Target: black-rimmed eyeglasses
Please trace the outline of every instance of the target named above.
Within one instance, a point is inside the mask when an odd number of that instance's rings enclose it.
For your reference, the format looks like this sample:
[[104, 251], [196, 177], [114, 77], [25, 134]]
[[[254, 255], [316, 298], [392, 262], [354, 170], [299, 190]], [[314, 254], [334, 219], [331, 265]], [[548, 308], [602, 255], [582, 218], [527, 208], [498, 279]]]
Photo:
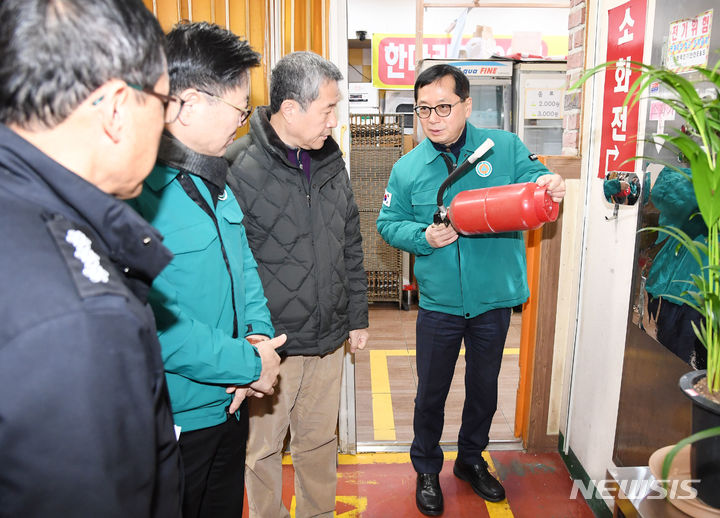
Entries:
[[433, 107], [421, 105], [422, 106], [415, 106], [413, 109], [416, 114], [419, 118], [424, 119], [429, 118], [433, 110], [434, 110], [438, 117], [448, 117], [450, 114], [453, 107], [458, 104], [464, 102], [464, 100], [460, 100], [452, 104], [446, 103], [439, 104]]
[[248, 104], [248, 108], [242, 108], [228, 101], [223, 98], [212, 93], [201, 89], [196, 89], [200, 92], [222, 102], [227, 105], [235, 109], [241, 113], [240, 125], [244, 124], [248, 118], [252, 114], [253, 107]]
[[179, 97], [163, 94], [156, 91], [149, 87], [145, 87], [132, 83], [127, 83], [129, 87], [155, 97], [162, 102], [165, 112], [164, 123], [169, 124], [177, 120], [184, 105], [185, 101]]

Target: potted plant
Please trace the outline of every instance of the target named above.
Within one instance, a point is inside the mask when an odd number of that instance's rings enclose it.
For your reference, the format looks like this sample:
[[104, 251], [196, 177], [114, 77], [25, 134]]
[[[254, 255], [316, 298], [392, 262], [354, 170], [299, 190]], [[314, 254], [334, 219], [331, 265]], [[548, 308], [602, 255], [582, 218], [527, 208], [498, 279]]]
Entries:
[[[707, 371], [691, 371], [680, 379], [680, 387], [693, 401], [693, 435], [679, 442], [666, 456], [663, 467], [663, 480], [667, 478], [672, 460], [680, 449], [688, 444], [692, 444], [691, 457], [692, 478], [701, 480], [694, 485], [700, 499], [709, 505], [720, 509], [720, 388], [720, 62], [714, 68], [692, 67], [700, 79], [693, 82], [682, 75], [669, 70], [633, 61], [632, 69], [640, 75], [630, 87], [624, 104], [635, 105], [651, 85], [660, 84], [671, 93], [670, 97], [650, 96], [651, 100], [659, 101], [669, 106], [685, 121], [685, 131], [675, 130], [670, 134], [658, 135], [664, 147], [683, 155], [692, 170], [688, 181], [692, 183], [700, 214], [708, 228], [707, 241], [694, 239], [677, 227], [655, 227], [651, 229], [667, 234], [684, 246], [700, 266], [700, 274], [694, 274], [684, 294], [687, 298], [667, 295], [679, 304], [686, 304], [698, 311], [703, 318], [699, 326], [693, 325], [694, 331], [707, 350]], [[587, 71], [574, 87], [578, 86], [599, 71], [615, 65], [615, 63], [605, 63]], [[682, 173], [674, 164], [665, 165]]]

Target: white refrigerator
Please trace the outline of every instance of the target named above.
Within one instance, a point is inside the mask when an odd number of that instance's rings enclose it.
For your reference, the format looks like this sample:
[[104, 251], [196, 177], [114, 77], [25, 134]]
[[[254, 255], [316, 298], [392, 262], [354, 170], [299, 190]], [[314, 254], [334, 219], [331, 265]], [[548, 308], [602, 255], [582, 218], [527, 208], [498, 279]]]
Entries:
[[512, 129], [532, 152], [541, 155], [560, 155], [562, 150], [564, 93], [566, 88], [566, 61], [521, 61], [514, 64], [513, 84], [514, 88], [513, 124]]

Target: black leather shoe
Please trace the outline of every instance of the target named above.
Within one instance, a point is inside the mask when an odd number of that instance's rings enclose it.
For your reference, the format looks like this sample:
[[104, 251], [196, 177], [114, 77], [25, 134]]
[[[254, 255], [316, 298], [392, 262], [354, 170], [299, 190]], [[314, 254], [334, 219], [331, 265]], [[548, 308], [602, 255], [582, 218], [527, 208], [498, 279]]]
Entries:
[[417, 477], [416, 496], [416, 504], [420, 512], [429, 516], [437, 516], [442, 514], [443, 510], [443, 497], [439, 482], [439, 475], [432, 473], [428, 474], [424, 473], [418, 473]]
[[453, 472], [459, 479], [469, 482], [474, 492], [486, 500], [493, 502], [498, 502], [505, 499], [505, 490], [499, 481], [490, 474], [487, 467], [487, 463], [483, 459], [481, 464], [477, 465], [466, 464], [458, 460], [455, 461]]

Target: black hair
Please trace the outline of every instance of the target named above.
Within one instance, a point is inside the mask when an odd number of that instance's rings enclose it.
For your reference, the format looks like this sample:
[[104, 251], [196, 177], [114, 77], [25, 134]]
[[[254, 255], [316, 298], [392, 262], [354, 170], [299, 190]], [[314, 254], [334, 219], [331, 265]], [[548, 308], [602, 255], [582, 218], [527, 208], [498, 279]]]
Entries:
[[446, 64], [437, 64], [423, 71], [416, 79], [414, 87], [414, 99], [417, 103], [418, 93], [419, 89], [437, 81], [447, 76], [451, 76], [454, 80], [455, 85], [454, 92], [463, 101], [469, 97], [469, 81], [463, 72], [458, 68], [452, 65]]
[[287, 55], [280, 59], [272, 71], [270, 89], [270, 108], [271, 114], [277, 113], [283, 101], [289, 99], [297, 101], [304, 111], [319, 95], [319, 89], [326, 81], [340, 81], [344, 78], [337, 66], [317, 54], [307, 51], [299, 51]]
[[51, 128], [62, 122], [96, 89], [111, 79], [120, 79], [145, 87], [154, 86], [166, 69], [163, 32], [157, 20], [139, 0], [0, 0], [0, 112], [0, 121], [6, 124], [15, 124], [26, 129], [38, 127]]
[[261, 64], [261, 55], [252, 49], [247, 41], [218, 25], [205, 22], [197, 23], [182, 23], [175, 26], [167, 35], [168, 68], [170, 79], [170, 94], [176, 94], [188, 88], [197, 88], [206, 90], [216, 95], [220, 95], [227, 91], [242, 85], [247, 79], [247, 69]]

